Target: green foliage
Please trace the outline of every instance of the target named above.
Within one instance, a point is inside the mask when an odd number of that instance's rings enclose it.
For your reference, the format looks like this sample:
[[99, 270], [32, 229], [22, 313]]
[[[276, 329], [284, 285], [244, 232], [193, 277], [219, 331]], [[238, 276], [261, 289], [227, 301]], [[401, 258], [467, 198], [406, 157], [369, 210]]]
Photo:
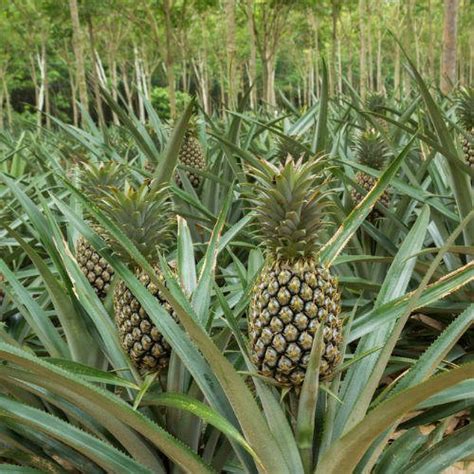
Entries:
[[[415, 99], [407, 95], [395, 100], [396, 91], [387, 92], [387, 130], [360, 132], [359, 126], [376, 119], [353, 88], [343, 99], [331, 91], [330, 69], [321, 64], [322, 82], [319, 96], [303, 112], [285, 96], [287, 112], [248, 109], [252, 93], [243, 96], [238, 107], [222, 116], [201, 113], [196, 132], [208, 155], [198, 190], [185, 181], [179, 187], [175, 182], [179, 151], [197, 104], [187, 101], [171, 132], [160, 98], [155, 107], [144, 96], [141, 110], [103, 85], [100, 93], [114, 126], [99, 126], [93, 114], [84, 114], [84, 126], [71, 126], [52, 116], [50, 129], [33, 126], [0, 132], [0, 455], [1, 472], [268, 472], [295, 474], [352, 472], [437, 472], [473, 456], [473, 288], [474, 276], [472, 171], [462, 160], [456, 143], [458, 132], [453, 97], [440, 97], [431, 90], [410, 61]], [[328, 379], [320, 380], [322, 349], [332, 337], [322, 324], [315, 330], [305, 378], [299, 390], [277, 387], [271, 379], [260, 376], [250, 358], [247, 323], [250, 298], [269, 252], [286, 258], [311, 255], [338, 277], [344, 338], [340, 350], [344, 357]], [[121, 344], [110, 294], [100, 300], [79, 265], [74, 250], [80, 234], [130, 291], [130, 330], [144, 322], [143, 311], [170, 347], [171, 357], [166, 371], [138, 374]], [[374, 185], [356, 207], [349, 198], [359, 170], [373, 178]], [[377, 222], [366, 219], [389, 186], [394, 196]], [[158, 300], [138, 279], [134, 267], [142, 268], [164, 299]], [[81, 18], [100, 14], [101, 8], [81, 2]], [[43, 3], [27, 4], [28, 13], [41, 20]], [[321, 25], [322, 47], [327, 47], [327, 25]], [[301, 315], [293, 321], [308, 331], [312, 330]], [[257, 4], [260, 26], [266, 2]], [[177, 29], [181, 17], [174, 10], [171, 21]], [[131, 341], [137, 351], [150, 340]], [[137, 12], [141, 20], [148, 17], [141, 4]], [[281, 161], [288, 152], [296, 155], [294, 160]], [[212, 16], [205, 1], [198, 8]], [[347, 7], [341, 1], [341, 22]], [[425, 424], [436, 426], [426, 435]], [[20, 12], [9, 9], [10, 20]], [[269, 313], [268, 325], [277, 325]]]
[[[151, 92], [151, 102], [157, 113], [161, 119], [170, 119], [170, 110], [169, 89], [162, 87], [154, 87]], [[176, 103], [177, 109], [179, 114], [181, 114], [191, 99], [190, 95], [185, 92], [177, 91], [176, 96]]]

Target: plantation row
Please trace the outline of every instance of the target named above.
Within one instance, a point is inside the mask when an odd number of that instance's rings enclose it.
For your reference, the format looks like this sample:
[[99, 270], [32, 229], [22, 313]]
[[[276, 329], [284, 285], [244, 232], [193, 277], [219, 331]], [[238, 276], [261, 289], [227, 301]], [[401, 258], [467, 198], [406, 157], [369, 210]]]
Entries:
[[357, 473], [439, 472], [456, 463], [467, 463], [473, 457], [474, 322], [474, 217], [472, 181], [474, 177], [474, 89], [459, 89], [451, 96], [432, 95], [412, 63], [408, 63], [418, 95], [401, 101], [372, 92], [364, 102], [357, 96], [330, 98], [327, 72], [322, 64], [321, 98], [303, 114], [288, 103], [278, 116], [248, 110], [248, 93], [235, 110], [211, 117], [193, 100], [175, 123], [164, 122], [144, 97], [148, 121], [142, 122], [124, 102], [101, 90], [102, 99], [118, 118], [120, 126], [100, 127], [85, 114], [83, 129], [55, 120], [53, 130], [30, 128], [0, 132], [0, 318], [0, 460], [2, 472], [158, 473], [177, 472]]

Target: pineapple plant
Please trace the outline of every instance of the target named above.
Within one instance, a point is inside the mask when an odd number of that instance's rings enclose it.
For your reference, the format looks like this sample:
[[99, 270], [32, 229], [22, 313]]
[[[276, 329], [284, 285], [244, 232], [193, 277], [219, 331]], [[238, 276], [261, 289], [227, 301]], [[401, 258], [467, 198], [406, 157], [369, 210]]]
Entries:
[[[5, 296], [4, 291], [0, 286], [0, 307], [2, 304]], [[4, 279], [2, 274], [0, 274], [0, 284], [3, 280]]]
[[[76, 259], [81, 270], [86, 277], [100, 299], [104, 300], [107, 295], [114, 273], [113, 269], [104, 258], [103, 258], [96, 252], [91, 244], [81, 235], [76, 242]], [[83, 164], [83, 170], [81, 174], [81, 182], [83, 191], [89, 198], [95, 202], [100, 203], [110, 190], [120, 185], [122, 178], [122, 171], [119, 165], [112, 162], [109, 163], [96, 165], [90, 164]], [[93, 225], [94, 230], [103, 238], [107, 241], [107, 236], [103, 233], [99, 227]]]
[[[383, 170], [390, 156], [390, 152], [384, 138], [377, 132], [373, 128], [362, 133], [357, 137], [354, 149], [357, 161], [361, 164], [372, 168], [376, 170]], [[362, 171], [356, 172], [356, 181], [367, 193], [375, 186], [377, 179]], [[389, 190], [385, 190], [379, 200], [384, 207], [388, 208], [391, 200], [391, 195]], [[364, 199], [365, 195], [354, 189], [352, 189], [352, 201], [357, 205]], [[382, 217], [381, 213], [377, 209], [373, 209], [369, 216], [369, 220], [374, 221]]]
[[[184, 165], [197, 171], [203, 171], [206, 167], [206, 159], [201, 145], [197, 137], [197, 132], [195, 124], [191, 123], [185, 133], [178, 157], [179, 163]], [[201, 176], [191, 170], [186, 169], [185, 172], [187, 177], [192, 185], [195, 189], [199, 188], [201, 181]], [[181, 181], [178, 174], [176, 177], [176, 183], [181, 186]]]
[[327, 195], [323, 190], [317, 171], [320, 161], [310, 160], [305, 163], [288, 158], [285, 163], [278, 168], [269, 163], [262, 163], [262, 169], [253, 169], [256, 181], [251, 200], [254, 205], [261, 237], [266, 253], [266, 262], [257, 280], [251, 296], [249, 315], [249, 335], [252, 360], [260, 374], [271, 378], [282, 386], [297, 387], [303, 383], [315, 334], [320, 324], [324, 325], [324, 348], [320, 369], [320, 378], [329, 378], [342, 357], [340, 350], [342, 339], [342, 321], [340, 317], [340, 294], [337, 280], [328, 269], [320, 265], [317, 260], [318, 241], [329, 202]]
[[[201, 176], [192, 170], [201, 171], [206, 170], [206, 159], [201, 145], [197, 137], [196, 124], [191, 122], [189, 126], [185, 132], [178, 156], [178, 163], [194, 170], [188, 169], [184, 170], [186, 175], [194, 189], [199, 189], [201, 182]], [[152, 174], [154, 173], [156, 166], [154, 162], [147, 161], [144, 167], [145, 171]], [[176, 184], [181, 187], [182, 183], [178, 173], [176, 171], [175, 180]], [[150, 184], [151, 179], [146, 177], [145, 182]]]
[[[366, 106], [367, 110], [373, 113], [381, 115], [385, 115], [385, 111], [386, 101], [384, 95], [380, 93], [374, 92], [369, 94], [366, 100]], [[389, 128], [388, 124], [385, 120], [380, 117], [373, 117], [373, 119], [383, 132], [387, 133]]]
[[[167, 188], [162, 188], [157, 191], [150, 189], [148, 185], [144, 184], [136, 189], [128, 185], [123, 190], [113, 189], [104, 200], [103, 210], [121, 229], [140, 251], [153, 265], [159, 280], [164, 283], [164, 277], [157, 263], [157, 251], [165, 249], [172, 234], [172, 221]], [[113, 301], [116, 324], [118, 328], [121, 345], [135, 366], [143, 373], [160, 371], [167, 366], [170, 354], [170, 347], [139, 302], [121, 279], [115, 288]], [[162, 294], [146, 272], [135, 266], [121, 245], [110, 236], [111, 247], [135, 272], [140, 281], [170, 314], [176, 318], [174, 313]]]
[[466, 135], [464, 134], [460, 137], [465, 161], [470, 167], [474, 167], [474, 88], [462, 88], [457, 99], [458, 105], [458, 113], [460, 121]]

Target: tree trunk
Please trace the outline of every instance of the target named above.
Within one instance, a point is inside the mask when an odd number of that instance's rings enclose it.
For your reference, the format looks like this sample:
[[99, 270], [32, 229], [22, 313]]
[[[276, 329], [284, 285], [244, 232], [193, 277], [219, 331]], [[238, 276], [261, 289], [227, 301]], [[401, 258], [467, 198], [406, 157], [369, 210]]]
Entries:
[[[400, 49], [397, 44], [395, 47], [394, 74], [394, 89], [396, 95], [397, 93], [400, 99], [402, 95], [401, 87], [400, 74]], [[399, 11], [400, 7], [397, 3], [396, 10], [396, 24], [398, 29], [400, 24], [399, 17]]]
[[163, 7], [165, 19], [166, 53], [166, 57], [165, 61], [166, 65], [166, 72], [169, 91], [170, 111], [171, 117], [173, 120], [176, 116], [176, 100], [175, 85], [174, 62], [174, 56], [172, 48], [173, 42], [173, 34], [171, 18], [171, 7], [170, 0], [163, 0]]
[[227, 73], [228, 81], [227, 79], [228, 87], [228, 107], [235, 110], [237, 103], [237, 88], [238, 80], [236, 72], [236, 34], [235, 11], [235, 0], [225, 0], [225, 15], [227, 22]]
[[98, 69], [98, 62], [96, 56], [95, 38], [93, 24], [90, 14], [87, 19], [87, 23], [89, 40], [90, 51], [92, 63], [92, 81], [96, 106], [96, 111], [98, 119], [99, 125], [104, 128], [105, 125], [105, 121], [101, 97], [99, 84]]
[[71, 90], [71, 103], [73, 115], [73, 125], [77, 127], [79, 124], [79, 113], [77, 105], [77, 88], [73, 72], [71, 68], [68, 68], [70, 88]]
[[366, 38], [366, 29], [364, 20], [366, 15], [366, 0], [359, 0], [359, 8], [360, 40], [360, 93], [362, 100], [365, 100], [367, 91], [367, 57]]
[[373, 62], [372, 34], [371, 19], [372, 8], [370, 4], [370, 0], [366, 0], [366, 10], [367, 14], [366, 19], [366, 37], [367, 45], [368, 67], [368, 82], [369, 90], [372, 91], [374, 90]]
[[331, 58], [329, 70], [329, 86], [330, 96], [334, 95], [335, 86], [336, 80], [336, 63], [337, 41], [337, 32], [338, 10], [339, 6], [338, 4], [338, 0], [331, 0], [331, 17], [332, 21], [331, 44]]
[[450, 92], [456, 82], [456, 48], [458, 5], [458, 0], [444, 0], [444, 25], [443, 40], [442, 63], [441, 87], [441, 91], [446, 94]]
[[316, 92], [316, 96], [319, 97], [319, 36], [318, 30], [319, 26], [318, 18], [314, 14], [313, 8], [309, 7], [308, 10], [308, 17], [313, 33], [313, 46], [314, 52], [313, 56], [314, 72], [314, 83]]
[[[118, 100], [118, 90], [117, 92], [118, 87], [117, 64], [117, 63], [113, 58], [110, 62], [109, 66], [111, 71], [111, 87], [112, 91], [111, 91], [113, 99], [117, 102]], [[116, 113], [112, 112], [113, 123], [118, 126], [120, 124], [119, 119]]]
[[133, 103], [133, 98], [127, 74], [127, 68], [126, 63], [122, 64], [120, 68], [122, 77], [122, 81], [124, 86], [125, 94], [126, 95], [128, 108], [132, 111], [134, 110]]
[[[78, 6], [77, 0], [69, 0], [70, 11], [72, 24], [73, 48], [76, 61], [76, 67], [77, 81], [79, 92], [79, 98], [83, 108], [87, 113], [89, 110], [85, 66], [84, 50], [83, 41], [83, 37], [80, 26]], [[85, 123], [85, 119], [82, 115], [81, 119], [83, 126]]]
[[348, 70], [347, 77], [348, 75], [348, 80], [352, 87], [354, 87], [353, 78], [353, 58], [352, 37], [352, 17], [353, 16], [349, 15], [349, 26], [347, 34], [347, 44], [349, 53], [348, 64]]
[[376, 80], [376, 90], [381, 93], [384, 89], [382, 74], [382, 27], [383, 17], [380, 6], [380, 2], [377, 2], [377, 17], [378, 21], [377, 34], [377, 43]]
[[250, 52], [248, 74], [249, 72], [249, 81], [251, 86], [253, 86], [250, 95], [250, 108], [255, 109], [257, 102], [257, 86], [256, 82], [257, 78], [256, 53], [257, 48], [256, 45], [255, 29], [253, 13], [253, 0], [247, 0], [247, 25], [250, 41]]
[[428, 30], [429, 44], [430, 46], [428, 51], [428, 55], [429, 67], [428, 65], [430, 79], [433, 80], [435, 79], [435, 50], [436, 52], [433, 24], [432, 0], [428, 0]]
[[142, 76], [141, 71], [140, 60], [137, 47], [135, 45], [133, 49], [134, 53], [134, 61], [135, 75], [137, 94], [139, 117], [140, 120], [143, 124], [145, 121], [145, 111], [143, 99], [144, 95]]

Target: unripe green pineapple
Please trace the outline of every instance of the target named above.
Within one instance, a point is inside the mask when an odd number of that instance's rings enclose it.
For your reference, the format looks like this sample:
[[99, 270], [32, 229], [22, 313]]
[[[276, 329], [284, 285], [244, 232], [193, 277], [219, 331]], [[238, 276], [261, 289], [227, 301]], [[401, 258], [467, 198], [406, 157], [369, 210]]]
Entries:
[[[115, 189], [105, 198], [103, 206], [104, 213], [119, 226], [121, 230], [153, 265], [159, 280], [164, 283], [164, 278], [159, 268], [156, 264], [157, 256], [157, 250], [163, 250], [171, 237], [171, 224], [170, 203], [167, 188], [162, 188], [157, 191], [151, 189], [145, 184], [136, 189], [128, 185], [124, 191]], [[123, 348], [128, 354], [134, 365], [143, 373], [154, 371], [158, 372], [167, 366], [171, 349], [144, 309], [123, 281], [119, 281], [114, 291], [114, 305], [115, 319], [119, 332], [120, 341]], [[150, 277], [142, 270], [136, 266], [122, 246], [110, 237], [111, 246], [124, 262], [128, 262], [142, 283], [159, 301], [170, 314], [175, 317], [174, 313], [155, 284], [150, 281]]]
[[[379, 133], [372, 129], [362, 133], [356, 140], [355, 150], [356, 158], [360, 164], [378, 170], [383, 170], [390, 155], [390, 152], [383, 137]], [[356, 174], [356, 182], [366, 191], [363, 195], [356, 189], [352, 189], [352, 199], [356, 205], [360, 203], [368, 192], [376, 185], [377, 179], [359, 170]], [[390, 191], [386, 189], [378, 200], [384, 207], [389, 208], [391, 197]], [[369, 215], [369, 220], [373, 221], [382, 217], [381, 213], [377, 209], [373, 209]]]
[[[185, 133], [178, 157], [179, 163], [184, 165], [197, 171], [204, 171], [206, 167], [206, 162], [202, 147], [197, 137], [195, 128], [192, 124]], [[187, 169], [184, 170], [187, 177], [194, 188], [199, 188], [201, 181], [201, 176], [197, 173]], [[176, 178], [177, 185], [181, 185], [181, 179], [177, 173]]]
[[[385, 109], [386, 105], [386, 100], [383, 94], [374, 92], [367, 97], [366, 103], [366, 107], [368, 111], [381, 115], [385, 115], [386, 111]], [[387, 133], [389, 129], [388, 123], [380, 117], [375, 117], [374, 115], [373, 119], [377, 124], [383, 132]]]
[[[113, 268], [99, 255], [85, 238], [81, 236], [76, 243], [76, 258], [80, 268], [94, 289], [99, 298], [103, 300], [107, 295], [108, 290], [114, 274]], [[96, 165], [83, 163], [82, 166], [81, 178], [82, 190], [90, 199], [99, 205], [110, 190], [120, 186], [123, 179], [122, 171], [119, 165], [113, 162]], [[94, 230], [100, 234], [102, 238], [107, 239], [103, 232], [97, 226], [93, 226]]]
[[466, 162], [470, 167], [474, 167], [474, 88], [462, 88], [457, 99], [458, 105], [458, 113], [461, 125], [462, 125], [467, 135], [461, 135], [460, 140], [461, 140], [464, 157]]
[[303, 383], [315, 334], [320, 324], [323, 324], [324, 346], [320, 369], [320, 378], [329, 378], [341, 360], [342, 324], [340, 317], [340, 296], [337, 280], [328, 269], [320, 265], [316, 259], [317, 241], [323, 226], [323, 218], [328, 206], [327, 194], [323, 192], [317, 169], [320, 162], [310, 161], [304, 163], [288, 158], [285, 164], [279, 168], [263, 161], [261, 169], [251, 170], [256, 178], [252, 200], [257, 216], [258, 228], [266, 253], [266, 262], [259, 276], [252, 293], [249, 314], [249, 332], [251, 357], [259, 373], [273, 379], [281, 386], [298, 386]]

